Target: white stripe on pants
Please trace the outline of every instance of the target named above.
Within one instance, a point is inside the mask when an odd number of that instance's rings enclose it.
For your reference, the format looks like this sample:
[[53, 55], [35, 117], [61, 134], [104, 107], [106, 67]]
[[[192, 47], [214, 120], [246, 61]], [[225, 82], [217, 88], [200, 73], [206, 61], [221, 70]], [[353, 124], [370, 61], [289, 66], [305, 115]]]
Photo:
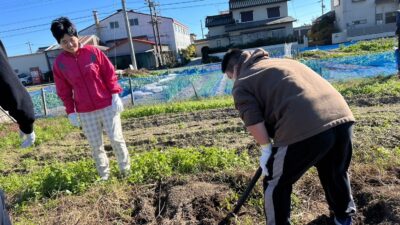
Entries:
[[112, 147], [117, 159], [119, 166], [121, 172], [130, 169], [130, 162], [129, 155], [123, 136], [121, 123], [120, 114], [113, 111], [111, 106], [91, 112], [85, 113], [79, 113], [80, 119], [82, 126], [84, 132], [92, 149], [92, 155], [96, 163], [96, 167], [98, 172], [101, 177], [109, 175], [110, 171], [109, 166], [109, 162], [108, 158], [104, 149], [103, 137], [102, 133], [104, 128], [110, 140]]

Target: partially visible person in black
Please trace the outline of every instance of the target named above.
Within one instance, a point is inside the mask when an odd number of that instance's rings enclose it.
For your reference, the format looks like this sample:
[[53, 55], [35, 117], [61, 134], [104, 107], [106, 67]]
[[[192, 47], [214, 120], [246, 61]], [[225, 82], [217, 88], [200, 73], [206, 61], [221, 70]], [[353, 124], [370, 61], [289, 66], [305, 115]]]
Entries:
[[[0, 106], [10, 114], [17, 122], [19, 126], [20, 132], [19, 134], [22, 140], [21, 148], [25, 148], [33, 145], [35, 141], [35, 133], [33, 129], [33, 125], [35, 120], [33, 104], [29, 94], [16, 75], [13, 71], [8, 61], [5, 49], [1, 41], [0, 42], [0, 91], [1, 95], [0, 102]], [[5, 198], [2, 190], [0, 190], [0, 225], [11, 225], [11, 222], [5, 206]]]
[[2, 97], [0, 99], [0, 106], [10, 114], [17, 122], [19, 126], [20, 130], [20, 136], [22, 140], [21, 148], [25, 148], [33, 145], [35, 140], [35, 134], [33, 128], [33, 124], [35, 120], [33, 104], [31, 98], [29, 94], [25, 88], [21, 83], [16, 75], [13, 71], [8, 61], [5, 49], [1, 41], [0, 42], [0, 92]]

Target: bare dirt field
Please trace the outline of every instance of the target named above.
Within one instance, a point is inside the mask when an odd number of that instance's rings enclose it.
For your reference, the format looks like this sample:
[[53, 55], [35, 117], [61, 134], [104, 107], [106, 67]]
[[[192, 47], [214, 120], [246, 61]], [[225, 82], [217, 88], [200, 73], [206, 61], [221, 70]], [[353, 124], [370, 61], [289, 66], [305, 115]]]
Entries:
[[[24, 218], [28, 218], [36, 224], [202, 224], [217, 224], [232, 208], [256, 170], [256, 163], [253, 170], [241, 170], [224, 173], [202, 173], [162, 179], [153, 183], [137, 185], [122, 181], [105, 185], [95, 185], [79, 196], [73, 195], [62, 195], [44, 202], [40, 201], [31, 203], [25, 209], [23, 214], [12, 210], [13, 219], [23, 225]], [[357, 119], [354, 131], [354, 158], [350, 172], [354, 197], [359, 211], [355, 217], [355, 224], [400, 224], [400, 168], [396, 166], [375, 167], [375, 157], [378, 161], [380, 156], [374, 149], [382, 148], [392, 150], [400, 147], [400, 106], [395, 99], [367, 103], [360, 101], [353, 101], [351, 107]], [[123, 120], [124, 135], [130, 152], [139, 152], [154, 149], [166, 149], [172, 147], [181, 147], [214, 146], [237, 150], [238, 152], [247, 151], [256, 161], [258, 157], [258, 147], [246, 131], [234, 108], [226, 108], [185, 113], [152, 116]], [[294, 188], [292, 218], [294, 224], [324, 225], [331, 224], [327, 205], [315, 171], [311, 170], [297, 182]], [[28, 173], [30, 168], [22, 167], [19, 159], [33, 159], [39, 161], [72, 161], [90, 157], [90, 149], [84, 137], [77, 131], [70, 134], [63, 140], [52, 141], [38, 146], [34, 153], [21, 154], [17, 153], [10, 154], [8, 161], [13, 169], [2, 173]], [[234, 222], [234, 224], [264, 224], [262, 204], [262, 183], [260, 179], [256, 188]], [[112, 157], [111, 147], [107, 143], [106, 148]]]

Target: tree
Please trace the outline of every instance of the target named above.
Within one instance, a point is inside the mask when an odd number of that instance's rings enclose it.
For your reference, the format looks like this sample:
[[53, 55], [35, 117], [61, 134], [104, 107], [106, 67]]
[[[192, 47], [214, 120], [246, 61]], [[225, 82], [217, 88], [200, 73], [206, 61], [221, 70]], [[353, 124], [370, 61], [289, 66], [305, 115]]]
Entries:
[[315, 20], [312, 25], [309, 36], [312, 40], [311, 45], [314, 44], [331, 44], [332, 42], [332, 35], [336, 30], [334, 25], [335, 19], [335, 13], [336, 12], [332, 11], [323, 15]]

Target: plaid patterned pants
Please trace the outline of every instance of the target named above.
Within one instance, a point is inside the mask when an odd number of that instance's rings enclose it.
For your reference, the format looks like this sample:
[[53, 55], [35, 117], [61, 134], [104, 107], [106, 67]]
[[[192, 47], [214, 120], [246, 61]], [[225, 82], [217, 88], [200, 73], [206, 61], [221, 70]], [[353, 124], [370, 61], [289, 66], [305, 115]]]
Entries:
[[130, 169], [130, 160], [129, 155], [122, 132], [122, 128], [121, 123], [120, 114], [113, 111], [111, 106], [91, 112], [85, 113], [79, 113], [79, 115], [83, 130], [87, 138], [89, 143], [92, 148], [92, 155], [96, 163], [96, 167], [98, 172], [101, 177], [109, 175], [110, 171], [109, 165], [109, 161], [106, 153], [104, 149], [103, 136], [103, 127], [106, 132], [111, 142], [112, 147], [117, 159], [119, 166], [121, 172]]

